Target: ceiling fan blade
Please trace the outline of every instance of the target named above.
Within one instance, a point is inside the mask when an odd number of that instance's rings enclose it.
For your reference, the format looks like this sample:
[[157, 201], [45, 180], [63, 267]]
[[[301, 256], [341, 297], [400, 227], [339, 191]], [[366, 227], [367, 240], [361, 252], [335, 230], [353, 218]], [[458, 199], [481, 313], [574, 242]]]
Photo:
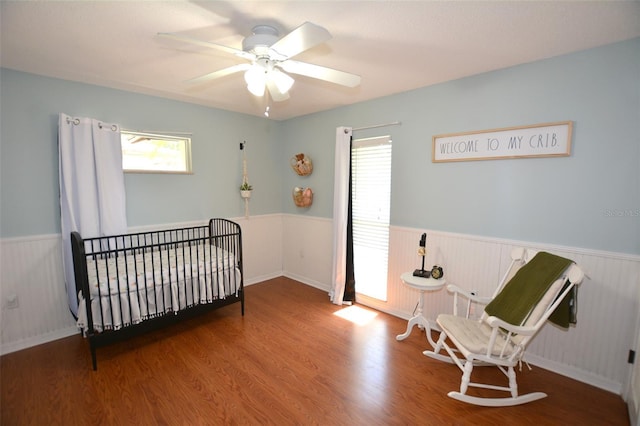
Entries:
[[248, 63], [242, 63], [244, 64], [239, 64], [226, 68], [203, 75], [195, 78], [190, 79], [186, 81], [188, 83], [197, 84], [223, 77], [237, 72], [244, 71], [248, 70], [252, 65]]
[[287, 72], [310, 77], [326, 81], [348, 87], [355, 87], [359, 85], [361, 81], [361, 77], [357, 75], [325, 67], [297, 61], [288, 60], [278, 64]]
[[196, 39], [186, 36], [172, 33], [168, 33], [160, 32], [158, 36], [162, 37], [176, 40], [204, 47], [220, 50], [250, 60], [255, 60], [255, 55], [245, 51], [227, 46], [219, 44]]
[[300, 53], [332, 38], [331, 34], [324, 28], [309, 22], [305, 22], [273, 44], [269, 49], [281, 56], [280, 61], [295, 56]]
[[273, 100], [273, 101], [278, 102], [283, 101], [289, 99], [290, 96], [288, 92], [281, 92], [275, 82], [271, 79], [267, 80], [267, 86], [270, 95]]

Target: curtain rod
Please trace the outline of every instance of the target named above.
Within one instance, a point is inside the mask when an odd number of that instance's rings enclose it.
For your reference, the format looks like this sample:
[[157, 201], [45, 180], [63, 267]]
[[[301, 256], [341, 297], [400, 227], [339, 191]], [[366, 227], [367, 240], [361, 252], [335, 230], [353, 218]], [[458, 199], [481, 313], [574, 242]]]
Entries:
[[[109, 127], [105, 127], [105, 124], [99, 121], [98, 124], [99, 128], [101, 129], [105, 128], [109, 128], [113, 131], [117, 131], [119, 126], [115, 124], [111, 124]], [[81, 123], [81, 119], [77, 118], [66, 117], [66, 120], [67, 124], [71, 124], [78, 125]]]
[[[192, 132], [186, 132], [164, 131], [157, 131], [143, 130], [143, 131], [128, 129], [121, 128], [120, 130], [125, 132], [138, 133], [150, 134], [159, 135], [179, 135], [192, 136]], [[73, 123], [75, 125], [80, 125], [80, 118], [75, 118], [67, 117], [65, 121], [69, 124]], [[118, 126], [115, 124], [111, 124], [111, 130], [116, 131]], [[99, 125], [102, 129], [103, 123], [100, 122]]]
[[147, 134], [164, 135], [178, 135], [191, 136], [194, 135], [190, 132], [186, 132], [166, 131], [144, 130], [140, 131], [140, 130], [127, 129], [121, 128], [122, 131], [134, 133], [143, 133]]
[[369, 126], [362, 127], [356, 128], [352, 128], [352, 131], [356, 131], [370, 129], [382, 127], [397, 125], [401, 125], [401, 123], [400, 121], [397, 121], [388, 123], [384, 124], [381, 124]]

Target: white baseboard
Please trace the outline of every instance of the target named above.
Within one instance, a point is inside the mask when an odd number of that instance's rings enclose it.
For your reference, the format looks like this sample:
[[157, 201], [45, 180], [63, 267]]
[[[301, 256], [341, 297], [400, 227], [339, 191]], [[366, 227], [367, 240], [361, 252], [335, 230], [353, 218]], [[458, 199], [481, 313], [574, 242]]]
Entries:
[[640, 419], [638, 416], [638, 412], [639, 408], [636, 405], [633, 399], [634, 398], [629, 398], [627, 401], [628, 412], [630, 421], [630, 425], [640, 426]]
[[616, 394], [621, 396], [622, 392], [621, 384], [606, 379], [601, 376], [597, 376], [589, 372], [566, 365], [544, 359], [535, 355], [529, 355], [525, 353], [525, 360], [532, 365], [539, 367], [570, 378], [599, 388]]
[[4, 344], [0, 348], [0, 355], [4, 355], [10, 353], [15, 352], [35, 346], [71, 336], [80, 333], [77, 327], [71, 327], [30, 338]]
[[297, 274], [286, 271], [282, 271], [282, 275], [286, 277], [300, 282], [304, 284], [324, 291], [329, 292], [329, 287], [326, 283], [322, 283]]
[[274, 272], [269, 274], [265, 274], [258, 276], [253, 277], [244, 281], [244, 286], [248, 286], [259, 283], [282, 276], [283, 274], [279, 272]]

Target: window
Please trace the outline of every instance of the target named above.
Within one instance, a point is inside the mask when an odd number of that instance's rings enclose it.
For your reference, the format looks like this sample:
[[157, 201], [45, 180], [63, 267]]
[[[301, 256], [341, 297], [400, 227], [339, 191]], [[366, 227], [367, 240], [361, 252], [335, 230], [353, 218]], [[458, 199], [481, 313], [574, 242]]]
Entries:
[[191, 139], [187, 137], [180, 137], [146, 133], [121, 131], [121, 142], [123, 158], [123, 168], [125, 172], [177, 173], [191, 173]]
[[390, 136], [383, 136], [374, 138], [354, 140], [352, 148], [352, 196], [353, 218], [354, 268], [356, 280], [356, 288], [358, 293], [381, 300], [386, 301], [387, 297], [387, 278], [390, 211], [391, 171], [391, 158], [392, 148]]

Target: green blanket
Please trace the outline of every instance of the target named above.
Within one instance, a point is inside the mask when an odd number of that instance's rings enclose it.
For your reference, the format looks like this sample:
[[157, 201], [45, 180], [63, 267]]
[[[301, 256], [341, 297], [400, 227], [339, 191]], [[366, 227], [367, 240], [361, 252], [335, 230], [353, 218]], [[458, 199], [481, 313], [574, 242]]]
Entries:
[[[486, 306], [485, 310], [487, 314], [497, 317], [513, 325], [522, 325], [529, 316], [536, 305], [552, 284], [573, 261], [545, 252], [539, 252], [528, 263], [523, 266], [505, 286], [501, 292]], [[561, 327], [568, 327], [571, 319], [570, 311], [576, 302], [570, 297], [576, 293], [570, 292], [557, 309], [556, 314], [549, 319]]]

